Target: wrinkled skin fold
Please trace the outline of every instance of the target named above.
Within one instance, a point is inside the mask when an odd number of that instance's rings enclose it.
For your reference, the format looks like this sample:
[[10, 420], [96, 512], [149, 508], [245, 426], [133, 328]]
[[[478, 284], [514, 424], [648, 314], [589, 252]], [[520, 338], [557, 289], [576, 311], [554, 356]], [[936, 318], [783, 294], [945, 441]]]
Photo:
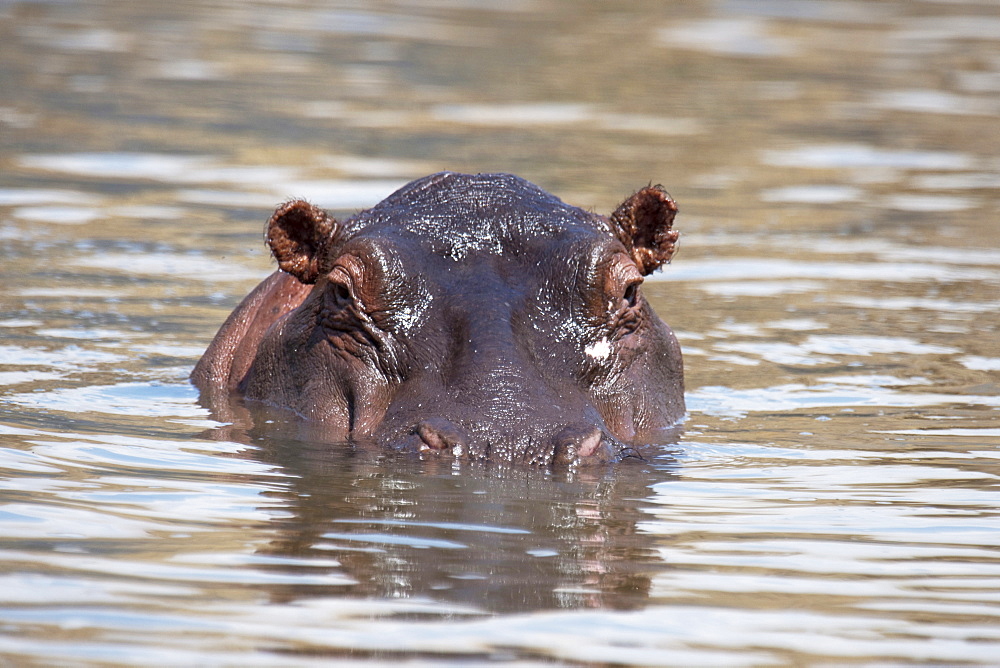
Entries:
[[679, 237], [671, 227], [678, 207], [659, 185], [638, 190], [606, 218], [574, 207], [513, 175], [440, 173], [412, 182], [376, 206], [340, 223], [305, 201], [290, 201], [279, 207], [268, 223], [267, 239], [280, 269], [262, 282], [232, 313], [193, 371], [192, 378], [209, 404], [237, 397], [292, 411], [303, 419], [321, 423], [329, 441], [369, 440], [391, 448], [484, 460], [552, 465], [615, 461], [641, 455], [641, 446], [684, 417], [682, 356], [675, 337], [642, 296], [642, 278], [669, 261]]

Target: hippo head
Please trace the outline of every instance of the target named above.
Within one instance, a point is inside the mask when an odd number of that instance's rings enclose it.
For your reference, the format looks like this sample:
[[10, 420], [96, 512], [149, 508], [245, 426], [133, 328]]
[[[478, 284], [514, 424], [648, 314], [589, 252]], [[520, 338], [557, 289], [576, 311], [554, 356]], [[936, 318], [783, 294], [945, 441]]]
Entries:
[[198, 385], [223, 385], [249, 399], [296, 411], [303, 418], [324, 423], [339, 440], [372, 440], [392, 448], [445, 453], [475, 459], [551, 464], [614, 460], [637, 454], [633, 448], [679, 420], [684, 412], [681, 352], [673, 334], [648, 305], [640, 288], [643, 278], [670, 259], [678, 236], [671, 228], [677, 206], [661, 187], [646, 187], [627, 199], [609, 218], [570, 206], [519, 177], [502, 174], [465, 175], [443, 172], [410, 183], [373, 208], [341, 223], [304, 201], [292, 201], [280, 207], [268, 223], [267, 238], [281, 271], [263, 284], [234, 313], [192, 375]]

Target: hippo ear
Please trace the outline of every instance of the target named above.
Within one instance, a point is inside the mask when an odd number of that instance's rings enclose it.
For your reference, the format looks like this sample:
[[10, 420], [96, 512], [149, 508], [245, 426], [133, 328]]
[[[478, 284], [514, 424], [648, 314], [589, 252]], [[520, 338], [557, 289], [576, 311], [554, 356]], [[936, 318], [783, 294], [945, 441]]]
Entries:
[[644, 275], [648, 274], [669, 261], [674, 252], [679, 233], [671, 228], [678, 209], [676, 204], [662, 186], [657, 185], [643, 188], [624, 201], [615, 211], [610, 218], [616, 233]]
[[319, 276], [328, 271], [329, 249], [336, 235], [338, 223], [322, 210], [302, 200], [293, 200], [279, 206], [268, 222], [266, 233], [266, 239], [279, 266], [282, 270], [294, 276], [301, 282], [307, 284], [315, 283]]

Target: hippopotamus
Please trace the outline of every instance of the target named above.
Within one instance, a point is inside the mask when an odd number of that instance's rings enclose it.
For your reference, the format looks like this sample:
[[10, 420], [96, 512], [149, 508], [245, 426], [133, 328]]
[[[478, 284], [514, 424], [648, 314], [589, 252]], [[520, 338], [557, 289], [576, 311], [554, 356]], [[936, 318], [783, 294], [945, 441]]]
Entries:
[[532, 183], [510, 174], [464, 174], [443, 172], [412, 181], [375, 206], [341, 222], [304, 200], [291, 200], [278, 207], [267, 224], [266, 239], [279, 267], [236, 306], [190, 376], [204, 396], [229, 396], [294, 413], [296, 418], [322, 424], [330, 444], [366, 442], [393, 449], [473, 460], [515, 462], [546, 466], [641, 459], [641, 446], [655, 442], [685, 415], [682, 354], [672, 330], [656, 315], [640, 289], [645, 277], [669, 261], [677, 246], [676, 203], [661, 186], [644, 186], [606, 217], [567, 204]]

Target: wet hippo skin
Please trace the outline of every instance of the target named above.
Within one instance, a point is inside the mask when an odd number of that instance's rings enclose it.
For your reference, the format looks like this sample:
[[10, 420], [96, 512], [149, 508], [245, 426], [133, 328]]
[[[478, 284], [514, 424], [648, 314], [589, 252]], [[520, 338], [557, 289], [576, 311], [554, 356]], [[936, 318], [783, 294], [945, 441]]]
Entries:
[[363, 439], [388, 447], [474, 459], [547, 465], [614, 461], [634, 456], [684, 415], [682, 357], [676, 338], [642, 296], [642, 278], [670, 260], [679, 235], [671, 227], [678, 207], [659, 185], [638, 190], [606, 218], [566, 204], [530, 183], [513, 175], [438, 173], [408, 184], [374, 207], [340, 223], [305, 201], [291, 201], [278, 208], [267, 225], [267, 239], [280, 269], [262, 282], [231, 314], [192, 373], [192, 380], [212, 402], [233, 396], [295, 412], [301, 419], [323, 423], [331, 442]]

